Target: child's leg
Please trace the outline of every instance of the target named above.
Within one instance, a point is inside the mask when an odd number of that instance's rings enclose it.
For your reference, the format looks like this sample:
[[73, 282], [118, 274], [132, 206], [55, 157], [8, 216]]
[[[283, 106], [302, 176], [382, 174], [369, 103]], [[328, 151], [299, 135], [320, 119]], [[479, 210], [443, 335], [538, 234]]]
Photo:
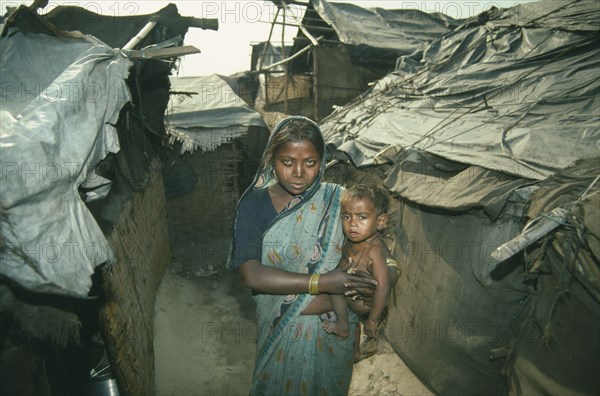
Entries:
[[328, 321], [323, 322], [324, 329], [329, 333], [333, 333], [341, 337], [348, 337], [349, 333], [348, 308], [344, 296], [321, 294], [322, 295], [315, 296], [313, 300], [302, 312], [303, 315], [319, 315], [333, 310], [336, 314], [337, 320], [336, 322]]
[[335, 313], [337, 318], [336, 322], [324, 322], [323, 325], [324, 329], [329, 333], [333, 333], [341, 337], [349, 337], [349, 329], [348, 306], [346, 302], [345, 297], [341, 295], [331, 295], [331, 300], [333, 307]]
[[316, 296], [315, 296], [311, 302], [302, 312], [303, 315], [317, 315], [329, 312], [334, 310], [331, 299], [331, 296], [327, 294], [321, 294]]

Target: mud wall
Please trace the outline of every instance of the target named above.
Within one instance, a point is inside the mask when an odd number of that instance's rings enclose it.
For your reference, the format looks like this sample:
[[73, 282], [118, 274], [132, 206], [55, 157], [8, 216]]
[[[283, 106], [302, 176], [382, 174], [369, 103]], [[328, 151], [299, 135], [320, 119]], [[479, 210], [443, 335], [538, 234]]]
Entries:
[[109, 237], [117, 260], [115, 264], [103, 268], [102, 275], [102, 288], [105, 300], [100, 316], [102, 332], [117, 381], [121, 395], [154, 395], [154, 371], [153, 328], [154, 310], [157, 290], [170, 260], [170, 250], [167, 223], [166, 204], [161, 167], [158, 161], [153, 161], [149, 169], [150, 181], [145, 191], [133, 194], [122, 207], [119, 217]]

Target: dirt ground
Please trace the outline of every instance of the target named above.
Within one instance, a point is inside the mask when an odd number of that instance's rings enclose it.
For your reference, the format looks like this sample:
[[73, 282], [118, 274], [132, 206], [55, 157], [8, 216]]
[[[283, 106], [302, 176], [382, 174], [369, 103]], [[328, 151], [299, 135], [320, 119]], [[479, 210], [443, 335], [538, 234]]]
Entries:
[[[239, 287], [234, 273], [224, 269], [217, 270], [212, 264], [194, 264], [194, 245], [190, 244], [182, 248], [173, 248], [172, 263], [160, 286], [156, 303], [155, 332], [154, 342], [156, 391], [157, 396], [182, 395], [198, 396], [202, 395], [219, 396], [247, 395], [250, 386], [255, 352], [256, 327], [254, 320], [254, 304], [248, 290]], [[410, 395], [433, 395], [430, 391], [418, 380], [384, 340], [380, 339], [376, 346], [377, 353], [356, 363], [349, 394], [354, 396], [375, 395], [389, 396]]]

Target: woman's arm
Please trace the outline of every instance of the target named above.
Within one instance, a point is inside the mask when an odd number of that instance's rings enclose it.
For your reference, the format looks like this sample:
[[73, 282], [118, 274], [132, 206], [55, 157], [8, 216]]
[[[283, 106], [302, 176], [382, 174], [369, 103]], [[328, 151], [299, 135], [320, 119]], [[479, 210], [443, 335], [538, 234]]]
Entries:
[[[256, 260], [250, 260], [243, 263], [239, 268], [242, 285], [256, 292], [261, 293], [281, 295], [309, 293], [308, 286], [311, 275], [285, 271], [277, 268], [265, 266]], [[318, 286], [319, 293], [338, 294], [344, 294], [351, 288], [374, 288], [378, 284], [372, 277], [354, 274], [348, 274], [340, 270], [336, 269], [320, 276]]]

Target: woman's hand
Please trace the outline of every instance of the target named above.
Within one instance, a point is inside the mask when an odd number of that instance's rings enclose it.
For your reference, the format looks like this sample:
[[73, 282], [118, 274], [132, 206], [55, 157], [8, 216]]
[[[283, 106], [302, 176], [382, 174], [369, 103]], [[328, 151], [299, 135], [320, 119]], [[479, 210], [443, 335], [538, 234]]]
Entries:
[[362, 271], [356, 271], [351, 274], [351, 280], [346, 283], [346, 290], [344, 293], [345, 296], [350, 297], [354, 300], [360, 299], [365, 301], [368, 303], [372, 302], [373, 296], [376, 290], [377, 282], [372, 275], [366, 272]]
[[374, 293], [377, 283], [370, 274], [363, 272], [358, 272], [350, 274], [340, 269], [335, 269], [322, 275], [319, 281], [319, 291], [323, 293], [342, 295], [348, 295], [347, 293], [352, 290], [360, 290], [362, 291], [371, 290], [371, 295]]
[[[367, 305], [371, 306], [373, 302], [375, 290], [376, 282], [374, 287], [372, 284], [365, 284], [364, 282], [358, 283], [349, 282], [346, 293], [343, 293], [348, 297], [350, 297], [354, 300], [363, 300]], [[387, 267], [389, 279], [390, 287], [393, 288], [398, 280], [398, 271], [393, 267]], [[374, 280], [371, 274], [361, 271], [354, 271], [353, 275], [361, 277], [363, 279], [369, 279]], [[371, 259], [367, 264], [367, 268], [372, 268], [373, 263]], [[349, 267], [351, 267], [351, 259], [349, 259], [350, 262]]]

